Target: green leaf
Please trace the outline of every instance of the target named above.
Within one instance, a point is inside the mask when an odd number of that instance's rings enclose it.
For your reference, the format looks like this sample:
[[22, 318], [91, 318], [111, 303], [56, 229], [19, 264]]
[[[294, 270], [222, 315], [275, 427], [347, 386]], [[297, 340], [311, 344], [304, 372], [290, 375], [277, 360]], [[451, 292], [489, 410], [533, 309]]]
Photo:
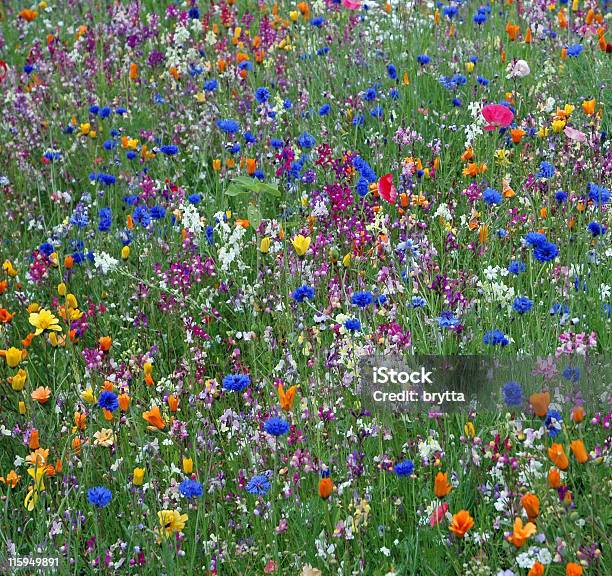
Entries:
[[246, 189], [239, 186], [235, 184], [231, 184], [225, 192], [226, 197], [227, 196], [234, 197], [241, 195], [247, 194], [249, 191]]
[[254, 204], [249, 204], [247, 211], [247, 216], [250, 223], [254, 229], [258, 228], [262, 220], [262, 216], [260, 210]]

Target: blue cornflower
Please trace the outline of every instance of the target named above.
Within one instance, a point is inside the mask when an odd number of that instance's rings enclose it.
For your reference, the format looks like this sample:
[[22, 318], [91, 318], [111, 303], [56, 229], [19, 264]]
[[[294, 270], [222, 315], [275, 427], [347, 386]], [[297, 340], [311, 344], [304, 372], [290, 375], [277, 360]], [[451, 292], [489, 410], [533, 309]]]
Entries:
[[447, 6], [443, 8], [443, 13], [447, 18], [452, 19], [457, 15], [458, 11], [457, 7], [453, 6]]
[[359, 331], [361, 328], [361, 322], [356, 318], [352, 318], [345, 321], [344, 326], [347, 330], [352, 331], [350, 332]]
[[513, 310], [519, 314], [523, 314], [531, 310], [533, 305], [533, 301], [523, 295], [522, 297], [515, 297], [513, 304]]
[[203, 492], [203, 488], [201, 483], [195, 480], [189, 479], [184, 479], [179, 485], [179, 490], [182, 495], [187, 498], [194, 498], [202, 496]]
[[101, 486], [97, 486], [89, 489], [88, 492], [88, 500], [91, 504], [96, 506], [100, 508], [104, 508], [109, 504], [112, 499], [112, 491], [105, 487]]
[[486, 14], [483, 13], [479, 11], [473, 17], [473, 22], [478, 25], [481, 25], [485, 23], [487, 19]]
[[543, 234], [534, 232], [530, 232], [525, 236], [524, 241], [526, 244], [533, 248], [539, 245], [546, 243], [546, 236]]
[[200, 203], [201, 201], [201, 195], [197, 193], [195, 193], [188, 196], [188, 200], [191, 204], [196, 205]]
[[106, 118], [110, 116], [112, 112], [111, 108], [107, 106], [100, 109], [99, 114], [100, 117], [102, 118]]
[[566, 304], [554, 303], [551, 307], [549, 311], [549, 312], [551, 316], [558, 315], [562, 316], [565, 315], [569, 315], [570, 310], [568, 305]]
[[270, 94], [269, 90], [267, 88], [263, 87], [258, 87], [255, 93], [255, 97], [258, 103], [264, 103], [268, 101]]
[[549, 242], [545, 242], [538, 245], [534, 248], [533, 254], [536, 259], [541, 262], [546, 262], [552, 260], [559, 254], [559, 250], [557, 246], [553, 243]]
[[271, 139], [270, 141], [270, 145], [275, 148], [282, 148], [283, 146], [283, 141], [278, 139]]
[[102, 232], [103, 231], [108, 231], [112, 224], [112, 213], [110, 208], [106, 207], [99, 210], [99, 219], [98, 230]]
[[356, 114], [353, 118], [352, 122], [353, 126], [361, 126], [363, 125], [365, 121], [365, 117], [361, 114]]
[[419, 296], [413, 296], [411, 303], [412, 308], [424, 308], [427, 303], [427, 301], [423, 298]]
[[548, 162], [544, 161], [541, 162], [539, 171], [536, 174], [537, 177], [542, 178], [552, 178], [555, 174], [555, 166]]
[[489, 82], [490, 81], [486, 78], [481, 76], [477, 76], [477, 83], [483, 86], [488, 86]]
[[217, 127], [222, 131], [228, 134], [233, 134], [239, 130], [239, 124], [235, 120], [229, 119], [225, 119], [223, 120], [217, 120], [216, 123]]
[[51, 243], [45, 242], [39, 246], [39, 250], [46, 256], [48, 257], [53, 253], [55, 249]]
[[588, 195], [589, 199], [598, 205], [604, 205], [610, 202], [611, 195], [610, 190], [602, 186], [597, 185], [594, 183], [589, 183], [588, 188]]
[[431, 60], [429, 56], [424, 54], [422, 54], [417, 56], [417, 61], [420, 65], [424, 66], [431, 62], [429, 61]]
[[352, 304], [357, 306], [361, 308], [364, 308], [371, 304], [373, 300], [373, 296], [371, 292], [367, 291], [361, 291], [353, 294], [351, 300]]
[[555, 193], [555, 198], [557, 202], [557, 203], [561, 204], [566, 202], [567, 200], [567, 193], [561, 190], [560, 190]]
[[147, 207], [143, 205], [138, 205], [135, 209], [132, 216], [133, 220], [145, 228], [150, 224], [151, 220], [151, 216]]
[[166, 209], [162, 206], [156, 205], [150, 209], [150, 214], [151, 218], [156, 220], [163, 219], [166, 213]]
[[405, 460], [396, 464], [395, 464], [393, 469], [396, 475], [401, 477], [405, 476], [409, 476], [413, 473], [414, 469], [414, 463], [410, 460]]
[[583, 46], [580, 44], [574, 44], [574, 45], [567, 47], [567, 56], [570, 57], [578, 57], [581, 53], [583, 50]]
[[505, 404], [510, 407], [514, 407], [521, 406], [523, 402], [523, 394], [521, 385], [517, 382], [511, 381], [505, 384], [502, 389]]
[[393, 80], [397, 79], [397, 72], [396, 68], [393, 64], [389, 64], [387, 67], [387, 74], [390, 79]]
[[384, 110], [382, 106], [376, 106], [371, 110], [370, 115], [375, 118], [382, 118], [384, 114]]
[[160, 147], [160, 151], [164, 154], [170, 156], [176, 155], [178, 152], [178, 146], [174, 145], [164, 145]]
[[315, 17], [310, 20], [310, 24], [315, 27], [322, 27], [325, 22], [324, 18], [319, 16], [320, 17]]
[[495, 204], [500, 204], [502, 201], [502, 197], [501, 193], [497, 190], [492, 188], [486, 188], [483, 194], [483, 199], [486, 203], [490, 205]]
[[246, 388], [250, 383], [250, 379], [249, 375], [243, 374], [227, 374], [223, 379], [222, 386], [224, 390], [229, 391], [236, 392], [240, 392]]
[[193, 6], [188, 10], [188, 15], [190, 19], [196, 20], [200, 18], [200, 12], [197, 6]]
[[449, 329], [454, 329], [460, 326], [460, 319], [454, 315], [451, 311], [443, 311], [439, 317], [437, 317], [438, 324], [440, 328]]
[[298, 138], [298, 143], [302, 149], [310, 149], [315, 146], [316, 142], [315, 138], [311, 135], [304, 131]]
[[526, 266], [523, 262], [514, 260], [512, 261], [511, 261], [507, 268], [510, 273], [517, 275], [525, 271], [526, 270]]
[[553, 409], [549, 409], [546, 415], [544, 422], [544, 425], [547, 429], [549, 437], [556, 437], [560, 432], [562, 428], [562, 416], [558, 411]]
[[319, 115], [322, 116], [329, 114], [330, 109], [330, 105], [326, 103], [319, 109]]
[[250, 494], [260, 495], [261, 496], [266, 494], [270, 490], [271, 486], [267, 476], [263, 475], [256, 475], [251, 478], [247, 484], [246, 489]]
[[118, 408], [119, 404], [117, 396], [114, 392], [105, 390], [100, 395], [98, 399], [98, 406], [111, 412], [115, 411]]
[[213, 92], [217, 90], [218, 86], [218, 81], [215, 79], [210, 79], [205, 82], [203, 88], [204, 86], [204, 90], [211, 92]]
[[606, 231], [607, 230], [605, 226], [594, 221], [593, 221], [589, 223], [587, 228], [593, 237], [596, 237], [600, 235], [604, 235]]
[[369, 184], [368, 182], [365, 178], [361, 177], [358, 181], [356, 186], [356, 190], [359, 196], [363, 198], [364, 197], [368, 194], [369, 190]]
[[579, 367], [566, 366], [562, 372], [562, 376], [567, 380], [575, 383], [579, 381], [581, 376], [581, 371]]
[[292, 297], [296, 302], [302, 302], [306, 299], [310, 299], [310, 300], [314, 298], [314, 288], [310, 286], [304, 285], [299, 287], [293, 292]]
[[377, 96], [377, 92], [375, 88], [371, 87], [364, 91], [363, 96], [363, 100], [366, 101], [373, 101], [375, 100]]
[[509, 344], [509, 340], [503, 332], [498, 329], [494, 329], [485, 333], [483, 337], [483, 343], [486, 345], [496, 346], [499, 345], [503, 347], [507, 346]]
[[214, 243], [214, 230], [212, 226], [208, 225], [205, 230], [205, 234], [206, 240], [209, 245], [213, 245]]
[[266, 420], [264, 424], [264, 429], [267, 433], [276, 437], [281, 436], [285, 434], [289, 431], [289, 426], [288, 422], [284, 419], [279, 417], [271, 417]]

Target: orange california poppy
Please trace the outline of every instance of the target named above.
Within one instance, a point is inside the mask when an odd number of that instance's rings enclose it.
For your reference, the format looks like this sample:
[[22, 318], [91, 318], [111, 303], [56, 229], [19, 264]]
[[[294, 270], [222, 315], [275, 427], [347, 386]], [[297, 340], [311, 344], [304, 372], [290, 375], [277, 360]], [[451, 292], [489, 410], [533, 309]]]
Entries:
[[296, 386], [291, 386], [286, 392], [283, 387], [280, 383], [278, 387], [278, 392], [279, 400], [281, 407], [285, 411], [291, 411], [294, 403], [296, 390], [297, 390]]
[[40, 386], [34, 390], [31, 394], [31, 398], [36, 401], [40, 403], [41, 405], [46, 403], [49, 399], [51, 394], [51, 390], [47, 387]]
[[562, 444], [554, 443], [548, 450], [548, 455], [551, 460], [556, 466], [562, 470], [566, 470], [569, 466], [569, 462]]
[[585, 415], [585, 411], [583, 407], [581, 406], [575, 406], [571, 411], [570, 416], [571, 420], [576, 423], [580, 422], [584, 419]]
[[19, 12], [18, 16], [22, 19], [28, 22], [32, 22], [33, 20], [37, 18], [38, 14], [37, 12], [31, 9], [24, 9]]
[[566, 576], [582, 576], [583, 572], [582, 568], [579, 564], [575, 563], [568, 563], [566, 566], [566, 570], [565, 572]]
[[446, 473], [438, 472], [435, 478], [434, 483], [434, 493], [437, 498], [442, 498], [448, 495], [451, 491], [452, 487], [448, 481]]
[[540, 508], [540, 504], [539, 499], [536, 494], [531, 493], [527, 493], [521, 498], [521, 503], [526, 512], [528, 516], [529, 521], [532, 522], [536, 519], [539, 514]]
[[467, 532], [474, 524], [474, 519], [467, 510], [460, 510], [459, 512], [453, 515], [451, 523], [449, 527], [450, 531], [454, 533], [458, 538], [463, 538]]
[[124, 412], [128, 409], [130, 401], [130, 397], [127, 393], [123, 393], [118, 396], [119, 405], [120, 409]]
[[178, 410], [179, 400], [176, 396], [172, 395], [168, 395], [167, 401], [170, 411], [174, 413]]
[[16, 473], [15, 470], [11, 470], [7, 475], [5, 479], [5, 477], [0, 477], [0, 482], [1, 482], [7, 485], [12, 488], [15, 488], [20, 480], [21, 476]]
[[529, 398], [529, 402], [536, 415], [539, 417], [545, 417], [547, 413], [550, 402], [550, 392], [543, 392], [541, 393], [536, 393], [532, 394]]
[[99, 339], [98, 343], [99, 341], [100, 349], [104, 352], [108, 352], [110, 349], [112, 345], [112, 338], [109, 336], [105, 336], [100, 338]]
[[549, 470], [547, 480], [548, 478], [548, 483], [550, 487], [556, 489], [560, 487], [561, 485], [560, 473], [558, 469], [553, 467]]
[[521, 518], [516, 518], [514, 523], [512, 535], [508, 537], [508, 541], [512, 543], [517, 549], [523, 546], [529, 537], [536, 533], [536, 527], [534, 523], [529, 522], [524, 525]]
[[328, 476], [320, 479], [319, 484], [318, 490], [320, 498], [327, 499], [331, 495], [333, 488], [333, 480]]
[[32, 429], [30, 433], [30, 435], [28, 445], [31, 450], [36, 450], [40, 447], [39, 440], [39, 433], [36, 429]]
[[152, 426], [157, 428], [161, 430], [165, 428], [165, 422], [162, 417], [160, 411], [159, 407], [154, 404], [150, 411], [145, 411], [143, 414], [143, 418]]
[[528, 573], [528, 576], [543, 576], [545, 570], [545, 566], [542, 564], [536, 561], [533, 565]]
[[574, 456], [579, 463], [583, 464], [587, 462], [589, 458], [588, 453], [582, 440], [577, 439], [570, 443], [570, 448]]

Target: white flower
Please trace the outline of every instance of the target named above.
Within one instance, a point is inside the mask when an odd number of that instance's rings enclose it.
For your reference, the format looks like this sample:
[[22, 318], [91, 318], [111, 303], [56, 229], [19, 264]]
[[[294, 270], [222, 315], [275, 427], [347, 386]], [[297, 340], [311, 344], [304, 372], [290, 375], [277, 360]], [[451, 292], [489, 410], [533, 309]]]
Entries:
[[507, 67], [507, 79], [518, 78], [524, 78], [530, 74], [530, 68], [528, 64], [525, 60], [517, 60], [517, 61], [509, 63]]
[[119, 261], [105, 252], [100, 252], [95, 254], [94, 264], [95, 262], [95, 268], [103, 274], [107, 274], [115, 269]]

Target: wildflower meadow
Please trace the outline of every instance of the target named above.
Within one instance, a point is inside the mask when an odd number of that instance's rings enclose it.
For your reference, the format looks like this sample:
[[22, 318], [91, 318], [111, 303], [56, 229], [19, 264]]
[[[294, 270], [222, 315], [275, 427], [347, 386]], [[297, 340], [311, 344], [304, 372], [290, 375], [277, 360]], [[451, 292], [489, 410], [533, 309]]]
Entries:
[[[307, 0], [10, 0], [0, 3], [0, 574], [375, 576], [607, 576], [611, 575], [611, 370], [595, 371], [610, 359], [612, 332], [611, 211], [612, 6], [608, 0]], [[363, 361], [410, 360], [436, 357], [453, 385], [450, 363], [463, 356], [494, 367], [469, 375], [467, 390], [481, 395], [462, 408], [401, 409], [389, 395], [385, 405], [368, 402]], [[506, 362], [514, 375], [493, 386], [493, 371]], [[426, 360], [412, 377], [427, 383]]]

